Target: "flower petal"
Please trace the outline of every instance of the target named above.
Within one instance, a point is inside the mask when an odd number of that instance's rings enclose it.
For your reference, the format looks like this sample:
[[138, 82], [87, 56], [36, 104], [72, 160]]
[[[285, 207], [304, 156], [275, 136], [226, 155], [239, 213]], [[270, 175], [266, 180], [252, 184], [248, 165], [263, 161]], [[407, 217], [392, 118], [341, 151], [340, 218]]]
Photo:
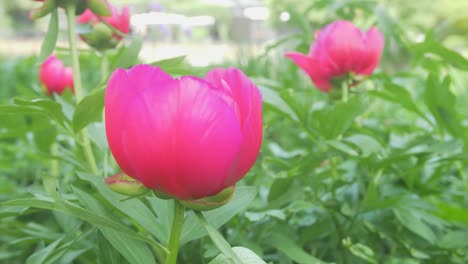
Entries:
[[366, 59], [365, 63], [359, 71], [358, 73], [361, 74], [368, 75], [372, 73], [379, 63], [382, 53], [384, 46], [384, 38], [382, 34], [376, 27], [372, 27], [372, 28], [368, 30], [365, 37], [366, 45]]
[[366, 54], [366, 52], [363, 40], [363, 33], [350, 22], [341, 20], [334, 22], [326, 27], [323, 31], [320, 32], [318, 42], [323, 42], [321, 52], [326, 52], [329, 56], [339, 68], [339, 72], [334, 73], [338, 75], [343, 74], [353, 71], [354, 68]]
[[289, 58], [294, 62], [302, 69], [307, 73], [314, 83], [315, 86], [320, 90], [326, 92], [330, 89], [331, 85], [329, 82], [330, 74], [324, 71], [326, 67], [319, 64], [317, 60], [303, 54], [296, 52], [288, 52], [284, 55]]
[[237, 104], [239, 108], [240, 118], [243, 140], [230, 177], [226, 179], [225, 187], [233, 185], [244, 176], [254, 164], [259, 152], [262, 140], [263, 131], [262, 120], [262, 101], [260, 92], [253, 82], [251, 82], [243, 72], [235, 68], [227, 69], [213, 69], [206, 75], [205, 79], [214, 85], [214, 87], [223, 87], [217, 89], [223, 89], [226, 93], [230, 95]]

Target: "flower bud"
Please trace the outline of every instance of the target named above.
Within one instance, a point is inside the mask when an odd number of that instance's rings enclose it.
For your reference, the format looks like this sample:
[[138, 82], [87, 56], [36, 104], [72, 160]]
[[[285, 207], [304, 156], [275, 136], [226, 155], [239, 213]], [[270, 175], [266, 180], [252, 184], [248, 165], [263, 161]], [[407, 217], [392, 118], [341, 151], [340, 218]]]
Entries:
[[351, 86], [355, 85], [361, 80], [360, 77], [370, 75], [378, 65], [384, 46], [384, 38], [381, 32], [375, 27], [370, 28], [367, 32], [363, 32], [348, 21], [335, 21], [318, 32], [316, 37], [317, 39], [315, 43], [311, 44], [310, 50], [307, 55], [296, 52], [288, 52], [284, 55], [289, 58], [307, 73], [317, 88], [324, 92], [330, 92], [331, 87], [339, 87], [344, 80]]
[[119, 173], [112, 176], [105, 178], [104, 181], [109, 188], [117, 193], [129, 196], [137, 196], [143, 194], [149, 190], [140, 182], [130, 177], [123, 173]]
[[50, 55], [41, 65], [39, 69], [39, 78], [41, 83], [48, 95], [52, 95], [53, 93], [62, 94], [67, 87], [71, 89], [72, 92], [74, 92], [73, 85], [73, 79], [72, 68], [64, 66], [61, 60], [57, 59], [55, 55]]
[[[87, 24], [91, 25], [92, 31], [88, 33], [82, 34], [80, 36], [82, 40], [92, 47], [101, 50], [113, 48], [117, 46], [117, 45], [123, 38], [122, 34], [128, 34], [130, 30], [130, 16], [128, 7], [125, 7], [119, 12], [116, 7], [109, 4], [106, 7], [109, 11], [107, 16], [99, 14], [104, 11], [98, 2], [93, 8], [89, 7], [84, 13], [77, 17], [77, 24]], [[113, 32], [116, 30], [121, 33]]]

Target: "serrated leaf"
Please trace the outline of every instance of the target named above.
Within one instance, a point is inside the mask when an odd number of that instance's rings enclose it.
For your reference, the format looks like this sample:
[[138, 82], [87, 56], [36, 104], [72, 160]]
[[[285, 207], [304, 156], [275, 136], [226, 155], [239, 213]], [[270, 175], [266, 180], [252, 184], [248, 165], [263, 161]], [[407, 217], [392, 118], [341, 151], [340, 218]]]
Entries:
[[78, 132], [89, 124], [93, 122], [98, 121], [102, 118], [102, 114], [104, 106], [104, 102], [105, 88], [101, 88], [96, 91], [88, 95], [81, 100], [77, 106], [73, 115], [72, 123], [74, 132], [76, 133]]

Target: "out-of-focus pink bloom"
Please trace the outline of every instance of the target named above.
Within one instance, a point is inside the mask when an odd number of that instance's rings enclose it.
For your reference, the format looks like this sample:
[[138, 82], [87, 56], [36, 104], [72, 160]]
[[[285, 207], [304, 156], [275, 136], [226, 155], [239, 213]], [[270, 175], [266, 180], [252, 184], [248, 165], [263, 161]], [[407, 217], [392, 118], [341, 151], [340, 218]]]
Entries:
[[335, 21], [318, 32], [316, 42], [311, 45], [309, 53], [307, 55], [296, 52], [288, 52], [284, 55], [292, 60], [309, 75], [317, 88], [327, 93], [332, 86], [331, 80], [338, 77], [344, 77], [349, 74], [360, 75], [366, 76], [371, 74], [377, 66], [380, 60], [384, 45], [384, 38], [381, 32], [375, 27], [370, 28], [367, 32], [364, 33], [349, 21]]
[[55, 55], [51, 55], [44, 61], [40, 67], [39, 72], [39, 78], [41, 83], [44, 87], [48, 95], [55, 93], [62, 94], [67, 87], [69, 87], [73, 93], [74, 92], [73, 79], [72, 68], [64, 66], [61, 60], [57, 59]]
[[[86, 24], [90, 23], [93, 27], [100, 23], [100, 19], [101, 19], [110, 25], [114, 28], [125, 34], [128, 34], [130, 30], [130, 15], [128, 7], [124, 6], [120, 12], [114, 5], [108, 4], [108, 6], [111, 12], [111, 15], [106, 17], [104, 16], [96, 16], [90, 9], [86, 9], [84, 13], [83, 13], [77, 17], [77, 22], [80, 24]], [[114, 33], [113, 36], [115, 39], [120, 41], [123, 37], [119, 35]]]
[[211, 70], [204, 79], [186, 76], [176, 80], [159, 68], [148, 65], [138, 65], [128, 70], [118, 69], [110, 77], [105, 96], [105, 119], [106, 133], [111, 151], [121, 169], [128, 175], [142, 182], [146, 187], [167, 195], [183, 200], [197, 199], [217, 194], [224, 189], [234, 185], [250, 170], [256, 159], [261, 145], [262, 137], [261, 92], [240, 70], [233, 68]]

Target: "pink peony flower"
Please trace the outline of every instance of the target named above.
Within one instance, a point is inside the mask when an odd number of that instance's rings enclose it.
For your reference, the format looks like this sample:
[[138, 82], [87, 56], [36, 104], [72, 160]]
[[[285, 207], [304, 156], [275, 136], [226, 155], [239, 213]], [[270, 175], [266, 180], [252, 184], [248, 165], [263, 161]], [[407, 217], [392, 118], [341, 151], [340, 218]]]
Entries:
[[53, 93], [62, 94], [68, 86], [74, 93], [73, 81], [73, 77], [72, 70], [70, 67], [64, 67], [62, 60], [57, 59], [55, 55], [51, 55], [41, 64], [39, 71], [39, 78], [47, 93], [49, 96]]
[[331, 79], [339, 77], [343, 77], [351, 73], [355, 75], [361, 75], [366, 76], [371, 74], [378, 65], [384, 45], [384, 38], [381, 32], [375, 27], [370, 28], [367, 32], [363, 32], [348, 21], [335, 21], [324, 28], [319, 32], [315, 43], [311, 44], [309, 53], [306, 55], [296, 52], [288, 52], [284, 55], [288, 57], [307, 73], [314, 83], [317, 88], [324, 92], [328, 92], [332, 86]]
[[195, 77], [185, 76], [179, 79], [174, 79], [159, 68], [148, 65], [138, 65], [128, 70], [117, 69], [109, 79], [105, 97], [105, 118], [106, 134], [112, 154], [123, 171], [128, 175], [142, 182], [146, 187], [182, 200], [197, 199], [216, 194], [228, 187], [235, 185], [252, 167], [256, 159], [261, 145], [262, 137], [261, 92], [239, 69], [213, 69], [203, 79]]

